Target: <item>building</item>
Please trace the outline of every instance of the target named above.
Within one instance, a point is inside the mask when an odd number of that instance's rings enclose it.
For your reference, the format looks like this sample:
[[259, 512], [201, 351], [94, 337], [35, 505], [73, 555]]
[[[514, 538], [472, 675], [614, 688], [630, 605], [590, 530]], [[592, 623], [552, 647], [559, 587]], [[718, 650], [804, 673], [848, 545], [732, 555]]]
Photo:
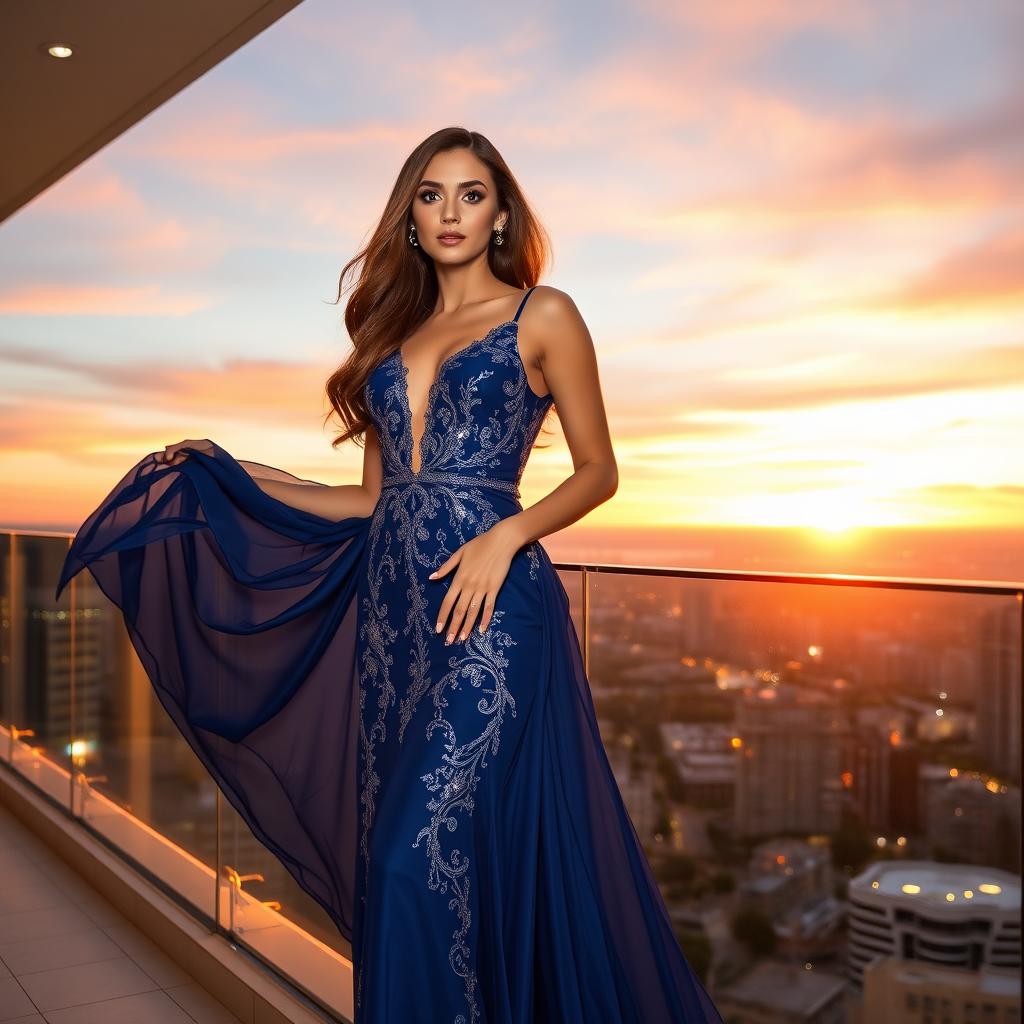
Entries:
[[843, 796], [841, 774], [842, 742], [848, 731], [844, 717], [831, 698], [823, 694], [785, 684], [748, 691], [738, 698], [736, 728], [740, 744], [737, 751], [735, 818], [738, 837], [770, 836], [785, 833], [819, 834], [834, 831], [839, 827]]
[[979, 775], [958, 773], [947, 777], [944, 784], [931, 789], [926, 810], [926, 835], [934, 857], [941, 853], [947, 860], [954, 856], [957, 860], [996, 867], [1019, 874], [1021, 862], [1021, 795], [1018, 787], [1005, 785]]
[[749, 867], [749, 877], [740, 885], [739, 890], [744, 906], [758, 911], [773, 919], [781, 917], [796, 907], [821, 901], [832, 895], [833, 884], [832, 867], [828, 848], [820, 845], [816, 846], [797, 839], [781, 838], [762, 843], [753, 850]]
[[787, 954], [811, 955], [821, 949], [822, 940], [837, 931], [843, 916], [843, 905], [833, 896], [833, 873], [829, 849], [823, 845], [814, 845], [798, 839], [782, 838], [760, 844], [752, 853], [749, 875], [738, 887], [743, 908], [757, 910], [771, 920], [775, 934]]
[[943, 967], [918, 961], [910, 962], [880, 957], [866, 965], [864, 973], [863, 1020], [872, 1024], [925, 1024], [929, 1021], [951, 1024], [1020, 1024], [1020, 974], [1015, 970], [983, 966], [976, 971], [961, 967]]
[[981, 654], [981, 676], [976, 705], [977, 728], [976, 733], [976, 752], [986, 761], [991, 771], [1011, 781], [1021, 782], [1021, 665], [1019, 605], [1006, 603], [981, 615], [979, 627], [979, 643]]
[[734, 799], [736, 764], [736, 756], [733, 745], [734, 729], [731, 725], [720, 723], [698, 723], [666, 722], [659, 725], [665, 752], [674, 762], [684, 788], [686, 802], [706, 806], [732, 806]]
[[943, 864], [924, 861], [879, 861], [849, 882], [848, 978], [857, 988], [862, 985], [865, 966], [877, 957], [911, 960], [976, 970], [984, 965], [1019, 970], [1021, 963], [1021, 891], [1019, 877], [1002, 870], [967, 864]]
[[844, 744], [842, 776], [850, 803], [867, 827], [880, 834], [914, 834], [920, 827], [917, 775], [920, 759], [919, 748], [913, 740], [908, 738], [905, 726], [888, 722], [859, 722]]
[[715, 994], [716, 1005], [725, 1021], [746, 1024], [843, 1024], [846, 1019], [844, 994], [846, 986], [842, 977], [817, 969], [807, 969], [802, 965], [762, 960], [732, 985]]
[[888, 834], [916, 835], [922, 830], [922, 813], [920, 805], [920, 781], [921, 755], [917, 743], [902, 739], [889, 747], [889, 771]]

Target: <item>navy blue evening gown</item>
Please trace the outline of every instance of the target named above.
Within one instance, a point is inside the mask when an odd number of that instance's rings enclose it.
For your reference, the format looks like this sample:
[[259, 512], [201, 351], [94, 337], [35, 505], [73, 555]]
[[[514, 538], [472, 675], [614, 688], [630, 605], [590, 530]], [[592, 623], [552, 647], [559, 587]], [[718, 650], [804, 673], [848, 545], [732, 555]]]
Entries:
[[518, 483], [552, 397], [531, 390], [517, 347], [518, 323], [529, 289], [514, 317], [443, 360], [427, 399], [416, 472], [405, 366], [397, 349], [373, 370], [364, 394], [382, 448], [383, 488], [371, 516], [331, 521], [269, 497], [254, 481], [271, 478], [324, 487], [260, 463], [237, 460], [217, 445], [168, 466], [149, 454], [127, 474], [77, 531], [56, 591], [85, 566], [122, 612], [133, 643], [165, 709], [244, 820], [352, 942], [357, 1024], [676, 1024], [722, 1020], [682, 953], [602, 745], [566, 592], [543, 546], [535, 540], [516, 551], [486, 631], [446, 645], [433, 626], [455, 571], [433, 581], [428, 575], [461, 545], [521, 508]]

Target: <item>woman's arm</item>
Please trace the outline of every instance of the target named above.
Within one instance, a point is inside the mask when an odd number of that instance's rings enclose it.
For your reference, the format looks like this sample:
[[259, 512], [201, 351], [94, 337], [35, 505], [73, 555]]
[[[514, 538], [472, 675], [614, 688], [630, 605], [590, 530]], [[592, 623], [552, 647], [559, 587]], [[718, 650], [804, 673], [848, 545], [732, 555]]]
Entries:
[[372, 514], [381, 490], [382, 472], [379, 442], [374, 428], [367, 428], [364, 452], [362, 480], [361, 484], [325, 485], [312, 481], [298, 482], [271, 477], [257, 472], [259, 464], [240, 462], [260, 488], [282, 502], [331, 520], [338, 521], [351, 517], [366, 517]]
[[372, 499], [362, 485], [320, 485], [288, 482], [276, 479], [263, 479], [253, 475], [254, 482], [266, 493], [286, 504], [336, 522], [349, 517], [365, 517], [371, 515], [377, 499]]
[[[361, 484], [327, 485], [317, 481], [301, 479], [285, 471], [256, 462], [239, 459], [235, 460], [264, 492], [286, 504], [333, 521], [354, 517], [366, 517], [372, 514], [381, 490], [382, 473], [379, 443], [374, 427], [369, 426], [366, 433], [362, 479]], [[172, 465], [188, 456], [181, 449], [187, 447], [203, 450], [210, 442], [187, 440], [169, 446], [156, 457], [158, 461]]]
[[539, 286], [526, 315], [528, 333], [519, 332], [520, 354], [525, 365], [538, 365], [554, 400], [572, 456], [575, 472], [550, 494], [528, 508], [504, 518], [453, 552], [431, 575], [431, 580], [458, 570], [441, 602], [435, 631], [442, 630], [451, 615], [446, 642], [450, 644], [458, 633], [463, 641], [480, 614], [479, 630], [487, 630], [497, 595], [514, 555], [523, 545], [573, 523], [612, 496], [617, 489], [618, 473], [601, 395], [596, 357], [589, 331], [570, 296], [550, 286]]
[[515, 547], [567, 527], [613, 496], [618, 486], [618, 471], [606, 417], [593, 342], [586, 324], [570, 296], [552, 286], [539, 286], [522, 318], [526, 327], [522, 356], [539, 364], [545, 381], [553, 397], [576, 471], [551, 493], [524, 510], [502, 520], [492, 528], [509, 534]]

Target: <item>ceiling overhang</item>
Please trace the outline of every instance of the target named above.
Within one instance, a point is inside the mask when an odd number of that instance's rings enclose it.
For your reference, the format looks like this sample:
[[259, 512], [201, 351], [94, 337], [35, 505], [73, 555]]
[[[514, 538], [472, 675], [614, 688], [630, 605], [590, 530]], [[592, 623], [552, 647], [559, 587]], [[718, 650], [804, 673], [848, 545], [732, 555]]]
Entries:
[[[0, 162], [0, 221], [4, 220], [74, 168], [297, 6], [302, 0], [176, 0], [173, 4], [142, 0], [104, 0], [103, 4], [76, 0], [48, 0], [44, 2], [5, 3], [0, 14], [0, 61], [3, 102], [0, 106], [0, 137], [3, 141], [3, 158]], [[52, 58], [45, 49], [56, 42], [72, 46], [73, 56], [63, 59]]]

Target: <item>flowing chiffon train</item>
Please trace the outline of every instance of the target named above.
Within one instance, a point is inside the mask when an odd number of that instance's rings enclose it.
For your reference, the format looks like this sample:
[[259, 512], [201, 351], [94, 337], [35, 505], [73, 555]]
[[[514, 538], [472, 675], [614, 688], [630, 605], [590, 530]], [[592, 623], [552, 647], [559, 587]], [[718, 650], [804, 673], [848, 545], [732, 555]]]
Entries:
[[550, 399], [529, 389], [516, 343], [517, 315], [443, 362], [426, 410], [422, 467], [413, 472], [405, 366], [397, 353], [376, 367], [365, 392], [382, 447], [384, 487], [372, 515], [333, 521], [292, 507], [262, 491], [259, 479], [325, 486], [259, 463], [236, 459], [215, 443], [170, 466], [147, 454], [116, 486], [76, 533], [56, 593], [85, 566], [118, 608], [162, 705], [243, 819], [352, 942], [357, 1023], [546, 1024], [722, 1022], [713, 1002], [685, 958], [604, 751], [567, 594], [543, 546], [535, 540], [517, 550], [487, 630], [447, 646], [432, 628], [452, 574], [432, 581], [428, 575], [460, 545], [519, 509], [518, 480]]

